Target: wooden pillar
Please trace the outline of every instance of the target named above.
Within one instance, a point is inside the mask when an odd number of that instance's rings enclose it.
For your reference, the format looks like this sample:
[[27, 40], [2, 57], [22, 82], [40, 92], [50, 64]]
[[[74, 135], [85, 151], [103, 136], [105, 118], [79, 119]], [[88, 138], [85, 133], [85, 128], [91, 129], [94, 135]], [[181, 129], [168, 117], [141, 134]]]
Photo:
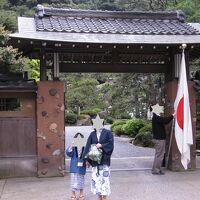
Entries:
[[53, 73], [53, 79], [58, 79], [59, 77], [59, 53], [54, 52], [54, 59], [53, 66], [54, 64]]
[[42, 81], [38, 83], [37, 106], [37, 146], [38, 168], [38, 177], [64, 176], [65, 160], [65, 143], [64, 120], [64, 82], [58, 81]]
[[46, 59], [45, 50], [46, 49], [42, 48], [40, 54], [41, 52], [40, 59], [40, 80], [42, 81], [46, 81], [47, 80], [47, 76], [46, 63]]

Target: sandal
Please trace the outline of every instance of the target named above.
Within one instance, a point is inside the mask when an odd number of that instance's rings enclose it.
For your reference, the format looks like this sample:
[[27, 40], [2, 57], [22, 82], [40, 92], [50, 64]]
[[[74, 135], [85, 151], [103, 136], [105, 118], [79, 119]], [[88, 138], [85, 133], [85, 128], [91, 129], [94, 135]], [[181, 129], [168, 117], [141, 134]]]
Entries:
[[84, 195], [80, 195], [82, 196], [79, 196], [79, 200], [85, 200]]
[[71, 196], [71, 200], [77, 200], [76, 196]]

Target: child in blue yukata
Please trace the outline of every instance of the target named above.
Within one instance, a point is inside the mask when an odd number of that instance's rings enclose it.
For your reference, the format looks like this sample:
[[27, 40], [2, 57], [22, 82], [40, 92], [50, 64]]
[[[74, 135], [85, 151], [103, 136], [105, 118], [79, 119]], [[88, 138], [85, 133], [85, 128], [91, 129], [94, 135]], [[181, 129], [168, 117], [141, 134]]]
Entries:
[[[75, 146], [75, 142], [73, 141], [70, 147], [67, 148], [66, 151], [67, 156], [71, 157], [70, 167], [71, 181], [71, 200], [77, 200], [76, 192], [78, 192], [80, 193], [78, 199], [80, 200], [84, 200], [84, 178], [86, 171], [86, 165], [84, 161], [83, 160], [83, 156], [84, 146], [80, 145]], [[74, 140], [79, 140], [79, 141], [85, 137], [80, 133], [78, 133], [74, 136]], [[79, 137], [81, 138], [78, 138]]]

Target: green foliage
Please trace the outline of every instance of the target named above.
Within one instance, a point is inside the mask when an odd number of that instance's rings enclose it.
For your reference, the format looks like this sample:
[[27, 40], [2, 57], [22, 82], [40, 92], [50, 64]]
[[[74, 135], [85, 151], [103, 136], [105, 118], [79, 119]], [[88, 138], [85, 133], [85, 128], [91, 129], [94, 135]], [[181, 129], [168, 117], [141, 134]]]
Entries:
[[30, 59], [32, 60], [29, 60], [26, 67], [26, 71], [28, 71], [29, 77], [29, 79], [34, 79], [35, 81], [39, 81], [40, 79], [40, 61], [35, 59]]
[[200, 150], [200, 129], [198, 132], [197, 130], [196, 137], [196, 148]]
[[97, 117], [95, 116], [102, 110], [99, 108], [95, 108], [93, 109], [89, 109], [81, 111], [81, 114], [85, 114], [90, 115], [91, 118]]
[[134, 144], [139, 146], [148, 147], [153, 147], [154, 145], [152, 141], [153, 137], [151, 132], [141, 132], [137, 134], [134, 140]]
[[13, 73], [22, 72], [27, 62], [27, 59], [22, 57], [18, 50], [13, 48], [14, 47], [8, 46], [6, 47], [0, 47], [0, 73], [6, 74], [9, 73]]
[[73, 113], [67, 113], [66, 111], [65, 118], [65, 123], [70, 124], [75, 124], [77, 121], [77, 115]]
[[88, 78], [83, 78], [81, 77], [78, 81], [74, 81], [74, 80], [70, 83], [68, 84], [67, 89], [66, 99], [68, 106], [66, 106], [70, 109], [74, 110], [83, 109], [83, 110], [98, 106], [98, 92], [96, 87], [98, 83], [97, 80]]
[[139, 133], [135, 136], [134, 143], [136, 145], [146, 147], [153, 147], [154, 145], [152, 141], [153, 137], [152, 132], [152, 126], [151, 122], [145, 121], [147, 122], [145, 122], [143, 127], [139, 129]]
[[6, 0], [1, 0], [0, 3], [0, 9], [4, 9], [8, 8], [7, 5], [8, 5], [8, 1]]
[[114, 127], [120, 125], [122, 125], [126, 124], [126, 120], [118, 120], [114, 122], [111, 126], [111, 129], [114, 133]]
[[200, 20], [200, 4], [199, 0], [178, 0], [174, 3], [175, 2], [169, 3], [168, 4], [168, 9], [173, 10], [183, 10], [186, 15], [187, 19], [187, 21], [192, 22], [199, 22]]
[[9, 36], [10, 32], [4, 29], [6, 28], [2, 26], [0, 26], [0, 47], [3, 46], [5, 46], [8, 40], [9, 40]]
[[150, 132], [152, 132], [152, 123], [148, 122], [146, 122], [144, 126], [140, 129], [139, 128], [139, 133]]
[[129, 135], [131, 137], [135, 137], [138, 133], [139, 129], [143, 127], [144, 126], [144, 122], [142, 120], [136, 119], [132, 119], [130, 120], [129, 120], [126, 122], [127, 123], [123, 125], [122, 130], [123, 130], [125, 134]]
[[127, 121], [125, 120], [118, 120], [114, 122], [111, 126], [111, 131], [115, 133], [115, 134], [119, 136], [123, 134], [125, 134], [122, 128], [124, 124], [126, 124]]
[[113, 124], [114, 120], [112, 117], [109, 116], [105, 119], [106, 123], [111, 124]]
[[112, 130], [117, 136], [123, 135], [121, 134], [124, 134], [124, 132], [122, 128], [124, 126], [121, 124], [117, 125], [112, 128]]
[[13, 32], [17, 30], [17, 13], [13, 11], [7, 10], [9, 11], [5, 10], [0, 10], [0, 25], [5, 27], [5, 29]]
[[143, 121], [144, 120], [136, 119], [132, 119], [130, 120], [118, 120], [114, 122], [111, 126], [111, 130], [117, 135], [123, 135], [121, 134], [127, 135], [131, 137], [135, 137], [138, 133], [151, 132], [152, 126], [151, 128], [151, 123]]
[[27, 63], [27, 59], [22, 57], [21, 53], [19, 53], [17, 49], [15, 49], [11, 46], [7, 46], [7, 41], [9, 40], [8, 35], [9, 32], [4, 29], [4, 27], [0, 27], [0, 45], [1, 43], [0, 52], [0, 73], [6, 74], [11, 73], [16, 73], [21, 72], [23, 71], [25, 66]]
[[162, 89], [162, 85], [164, 85], [164, 76], [160, 74], [151, 74], [145, 75], [147, 74], [128, 73], [125, 73], [123, 74], [116, 74], [115, 83], [113, 86], [112, 99], [112, 104], [111, 115], [116, 118], [120, 118], [122, 117], [122, 113], [129, 113], [136, 117], [137, 118], [146, 118], [147, 114], [147, 107], [148, 109], [150, 103], [157, 102], [161, 102], [162, 99], [164, 95], [164, 93], [159, 91], [163, 91]]

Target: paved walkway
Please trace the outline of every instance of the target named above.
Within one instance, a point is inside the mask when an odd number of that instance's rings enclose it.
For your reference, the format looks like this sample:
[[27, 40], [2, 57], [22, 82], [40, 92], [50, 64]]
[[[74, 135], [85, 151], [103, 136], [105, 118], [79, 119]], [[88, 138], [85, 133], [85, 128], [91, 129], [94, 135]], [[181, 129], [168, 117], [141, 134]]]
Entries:
[[[112, 193], [108, 200], [176, 200], [200, 200], [200, 169], [192, 172], [173, 172], [167, 171], [165, 175], [152, 175], [149, 170], [143, 170], [141, 171], [117, 171], [111, 173], [111, 187]], [[64, 177], [46, 178], [20, 178], [14, 179], [0, 180], [0, 200], [5, 200], [68, 200], [70, 193], [70, 179], [69, 174]], [[90, 191], [90, 185], [91, 173], [86, 174], [86, 181], [85, 192], [86, 200], [95, 200], [96, 198]]]
[[[151, 173], [151, 168], [153, 160], [154, 149], [137, 147], [128, 143], [130, 141], [126, 138], [115, 137], [115, 148], [112, 159], [111, 172], [111, 187], [112, 193], [108, 200], [191, 200], [200, 200], [200, 156], [197, 157], [197, 170], [188, 172], [172, 172], [167, 170], [165, 176], [153, 175]], [[70, 192], [70, 175], [68, 172], [65, 177], [43, 178], [30, 177], [26, 178], [20, 178], [4, 179], [0, 180], [0, 200], [69, 200]], [[91, 173], [89, 168], [85, 178], [85, 192], [86, 200], [95, 200], [96, 198], [90, 191]], [[88, 133], [88, 129], [80, 126], [80, 130], [70, 128], [66, 128], [66, 146], [69, 145], [75, 132], [80, 131], [87, 137]], [[69, 166], [69, 159], [65, 165]]]

